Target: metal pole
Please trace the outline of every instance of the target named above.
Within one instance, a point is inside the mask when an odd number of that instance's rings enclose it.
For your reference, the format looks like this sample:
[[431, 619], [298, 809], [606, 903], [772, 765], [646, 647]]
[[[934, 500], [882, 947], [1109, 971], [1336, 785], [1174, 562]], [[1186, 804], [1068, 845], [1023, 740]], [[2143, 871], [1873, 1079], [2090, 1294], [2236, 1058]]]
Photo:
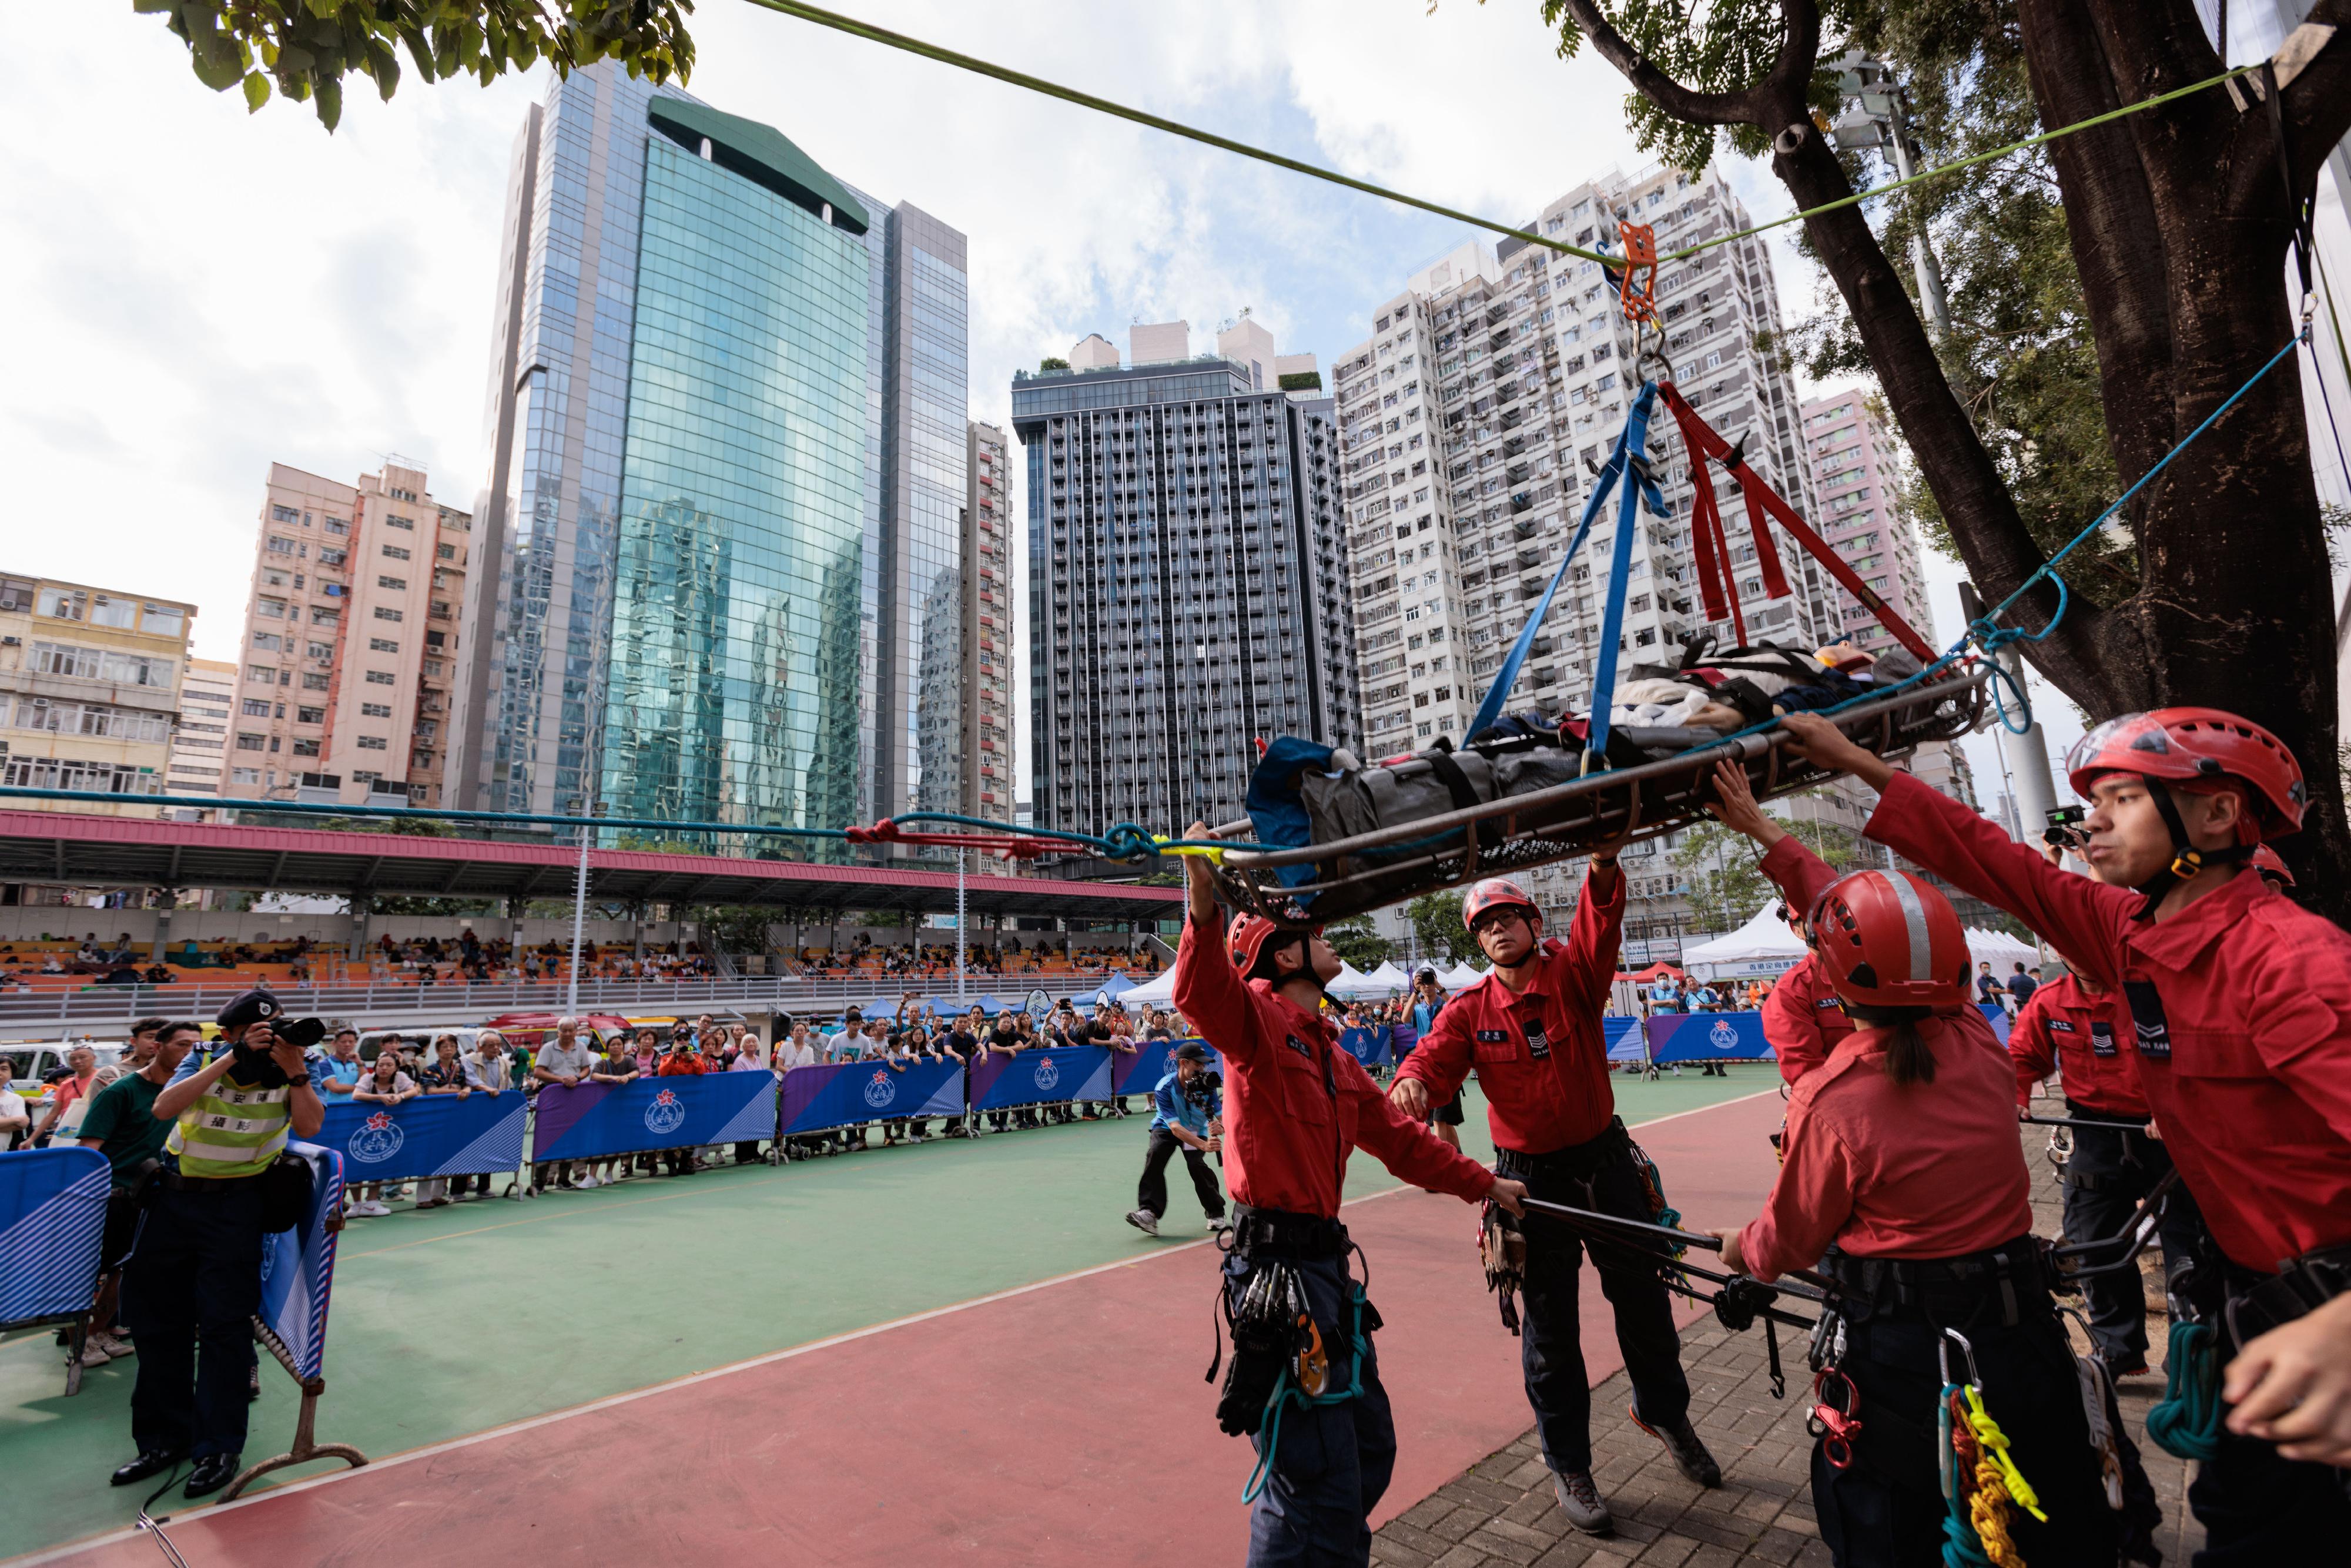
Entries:
[[[1910, 247], [1915, 277], [1921, 300], [1938, 341], [1949, 338], [1951, 331], [1947, 299], [1938, 265], [1921, 225], [1912, 235]], [[1892, 110], [1887, 124], [1893, 144], [1891, 149], [1898, 177], [1907, 181], [1915, 172], [1908, 149], [1908, 126], [1900, 91], [1891, 93]]]
[[[584, 923], [584, 909], [588, 885], [592, 830], [584, 824], [578, 829], [580, 848], [575, 882], [575, 905], [567, 975], [566, 1014], [577, 1016], [580, 955]], [[592, 805], [583, 815], [595, 815]]]
[[968, 937], [967, 927], [967, 894], [966, 883], [967, 851], [958, 847], [956, 864], [956, 970], [957, 999], [959, 1006], [967, 1001], [967, 958]]
[[[2043, 732], [2036, 718], [2020, 737], [2001, 727], [1997, 733], [2004, 770], [2011, 774], [2011, 795], [2018, 811], [2019, 841], [2034, 844], [2057, 802]], [[2014, 643], [2001, 647], [1997, 656], [2022, 691], [2025, 689], [2026, 669]], [[1981, 618], [1985, 606], [1971, 582], [1964, 581], [1959, 586], [1963, 613], [1970, 623]]]

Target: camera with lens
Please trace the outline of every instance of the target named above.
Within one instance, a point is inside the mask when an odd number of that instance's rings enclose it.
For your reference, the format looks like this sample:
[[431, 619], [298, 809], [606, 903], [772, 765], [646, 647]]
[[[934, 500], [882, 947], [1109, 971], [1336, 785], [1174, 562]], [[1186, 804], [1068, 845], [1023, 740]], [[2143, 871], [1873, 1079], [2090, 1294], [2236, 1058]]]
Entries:
[[1187, 1099], [1197, 1104], [1205, 1106], [1221, 1091], [1223, 1081], [1221, 1073], [1212, 1069], [1203, 1071], [1194, 1075], [1189, 1082], [1182, 1083], [1181, 1087]]
[[2063, 849], [2080, 847], [2087, 842], [2088, 834], [2079, 827], [2085, 821], [2086, 810], [2081, 805], [2053, 808], [2046, 813], [2048, 825], [2044, 830], [2043, 840], [2048, 845]]

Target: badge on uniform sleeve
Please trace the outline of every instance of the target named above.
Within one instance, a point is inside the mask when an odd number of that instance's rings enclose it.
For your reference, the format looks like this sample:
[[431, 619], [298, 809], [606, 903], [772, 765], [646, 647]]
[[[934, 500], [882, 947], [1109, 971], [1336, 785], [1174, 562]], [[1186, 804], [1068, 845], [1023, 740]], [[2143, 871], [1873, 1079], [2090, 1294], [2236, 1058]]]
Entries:
[[2119, 1053], [2111, 1023], [2102, 1020], [2093, 1020], [2090, 1025], [2093, 1054], [2097, 1057], [2115, 1057]]
[[2167, 1015], [2153, 982], [2138, 978], [2124, 978], [2123, 988], [2134, 1019], [2136, 1051], [2141, 1059], [2167, 1061], [2172, 1052]]

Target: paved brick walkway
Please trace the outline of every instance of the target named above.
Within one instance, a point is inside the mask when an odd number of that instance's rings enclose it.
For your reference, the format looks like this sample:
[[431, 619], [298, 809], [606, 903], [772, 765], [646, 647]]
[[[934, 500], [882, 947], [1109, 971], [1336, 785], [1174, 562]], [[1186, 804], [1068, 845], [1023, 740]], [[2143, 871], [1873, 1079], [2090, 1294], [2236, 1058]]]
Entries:
[[[1803, 1428], [1808, 1385], [1801, 1331], [1782, 1331], [1782, 1352], [1790, 1380], [1786, 1399], [1772, 1400], [1761, 1329], [1733, 1335], [1708, 1316], [1684, 1330], [1684, 1359], [1693, 1389], [1692, 1418], [1723, 1468], [1723, 1487], [1703, 1490], [1681, 1478], [1657, 1442], [1629, 1422], [1630, 1384], [1621, 1372], [1594, 1390], [1595, 1478], [1617, 1521], [1614, 1537], [1582, 1536], [1561, 1515], [1531, 1429], [1383, 1527], [1375, 1538], [1372, 1562], [1393, 1568], [1499, 1568], [1503, 1566], [1720, 1568], [1732, 1564], [1830, 1564], [1814, 1521], [1809, 1487], [1810, 1438]], [[2143, 1418], [2160, 1391], [2159, 1376], [2127, 1380], [2119, 1399], [2165, 1512], [2165, 1528], [2158, 1541], [2167, 1564], [2182, 1564], [2201, 1539], [2182, 1506], [2187, 1466], [2145, 1441]], [[2059, 1233], [2057, 1188], [2043, 1154], [2048, 1128], [2022, 1128], [2028, 1160], [2036, 1175], [2036, 1230]], [[2158, 1355], [2164, 1343], [2159, 1275], [2151, 1285], [2150, 1340]]]

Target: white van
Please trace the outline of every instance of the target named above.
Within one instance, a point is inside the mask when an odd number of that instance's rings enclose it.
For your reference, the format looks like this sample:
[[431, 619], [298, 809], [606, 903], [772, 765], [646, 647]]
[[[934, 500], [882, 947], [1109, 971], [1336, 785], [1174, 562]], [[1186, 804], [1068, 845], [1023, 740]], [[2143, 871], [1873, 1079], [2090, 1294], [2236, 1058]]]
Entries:
[[[371, 1064], [388, 1040], [397, 1038], [417, 1055], [428, 1061], [432, 1060], [434, 1044], [442, 1035], [453, 1035], [458, 1040], [461, 1056], [472, 1053], [476, 1038], [484, 1031], [480, 1027], [366, 1030], [360, 1034], [359, 1055], [361, 1061]], [[332, 1040], [331, 1036], [320, 1043], [322, 1049], [332, 1047]]]
[[86, 1046], [95, 1052], [99, 1068], [120, 1061], [128, 1049], [127, 1042], [80, 1041], [21, 1041], [0, 1044], [0, 1058], [7, 1063], [8, 1086], [29, 1102], [46, 1098], [47, 1074], [68, 1066], [68, 1052]]

